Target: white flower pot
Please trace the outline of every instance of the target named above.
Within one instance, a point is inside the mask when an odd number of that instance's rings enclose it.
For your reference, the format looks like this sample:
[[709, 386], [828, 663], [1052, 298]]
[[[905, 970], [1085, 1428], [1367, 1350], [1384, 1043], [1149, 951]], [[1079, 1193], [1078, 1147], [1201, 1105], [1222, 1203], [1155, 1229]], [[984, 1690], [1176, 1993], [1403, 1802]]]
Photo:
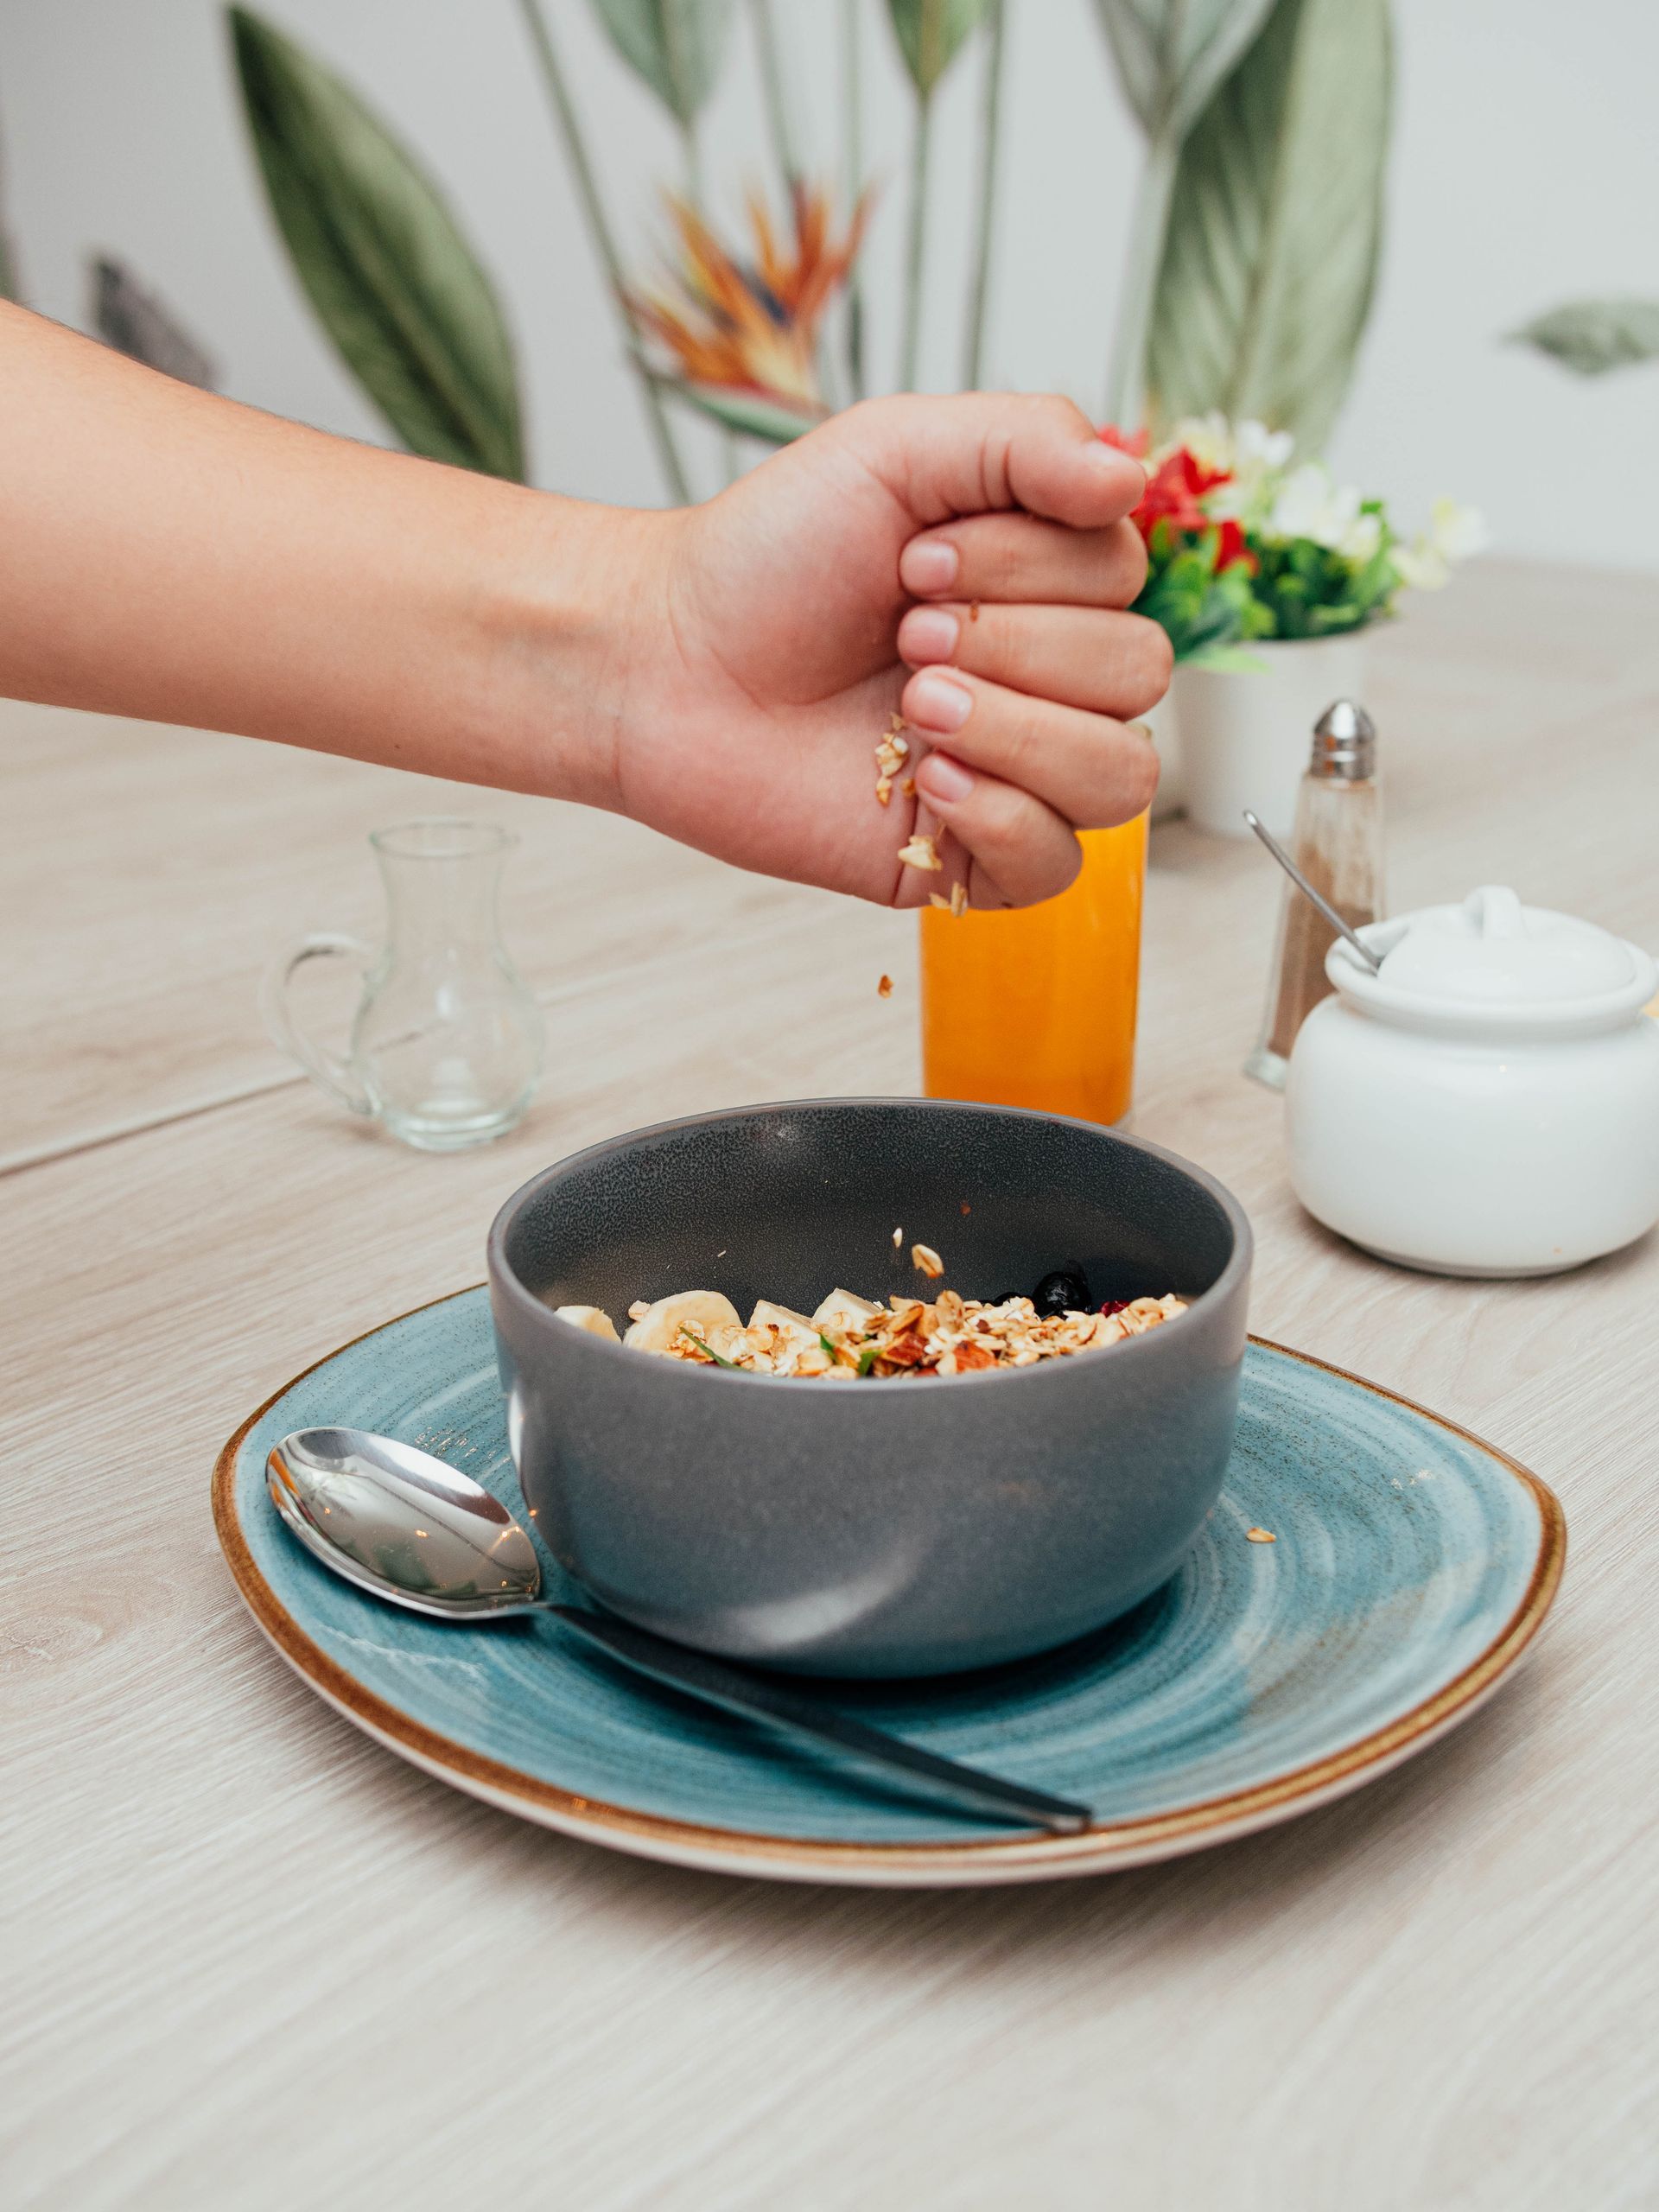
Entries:
[[1140, 718], [1151, 729], [1160, 764], [1160, 779], [1152, 809], [1152, 821], [1160, 822], [1182, 811], [1185, 806], [1185, 781], [1176, 694], [1173, 685], [1155, 707]]
[[1261, 671], [1220, 671], [1184, 665], [1176, 669], [1171, 694], [1179, 716], [1183, 799], [1189, 819], [1209, 833], [1248, 839], [1243, 812], [1248, 807], [1281, 840], [1290, 837], [1300, 782], [1308, 763], [1313, 726], [1328, 706], [1343, 696], [1363, 702], [1369, 654], [1363, 629], [1320, 639], [1257, 641], [1248, 648], [1266, 664]]

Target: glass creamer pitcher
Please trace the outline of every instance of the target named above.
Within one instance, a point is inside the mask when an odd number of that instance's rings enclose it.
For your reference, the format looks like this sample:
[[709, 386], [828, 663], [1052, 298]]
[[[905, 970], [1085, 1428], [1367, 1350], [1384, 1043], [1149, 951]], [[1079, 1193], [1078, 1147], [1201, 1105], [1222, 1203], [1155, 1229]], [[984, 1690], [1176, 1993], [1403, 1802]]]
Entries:
[[[357, 1113], [378, 1117], [391, 1133], [420, 1149], [451, 1150], [489, 1141], [511, 1128], [529, 1108], [541, 1069], [543, 1029], [540, 1011], [500, 941], [496, 903], [502, 866], [516, 839], [499, 826], [461, 820], [429, 819], [376, 831], [370, 839], [383, 875], [388, 909], [385, 941], [379, 951], [338, 932], [313, 932], [276, 960], [265, 977], [262, 1005], [271, 1035], [321, 1087]], [[336, 957], [355, 962], [364, 972], [363, 993], [343, 1058], [297, 1028], [289, 1005], [289, 985], [297, 969], [309, 960]]]

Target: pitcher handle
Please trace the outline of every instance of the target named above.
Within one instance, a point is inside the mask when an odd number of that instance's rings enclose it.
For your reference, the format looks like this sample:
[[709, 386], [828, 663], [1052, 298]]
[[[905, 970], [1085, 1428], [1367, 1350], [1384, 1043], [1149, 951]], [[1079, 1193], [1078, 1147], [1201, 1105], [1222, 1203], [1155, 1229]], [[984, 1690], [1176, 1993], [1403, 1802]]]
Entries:
[[261, 1007], [266, 1027], [275, 1043], [297, 1062], [317, 1084], [356, 1113], [371, 1116], [375, 1110], [372, 1096], [347, 1060], [317, 1042], [296, 1027], [289, 1009], [289, 992], [292, 979], [301, 966], [315, 958], [344, 957], [366, 969], [375, 958], [372, 950], [356, 938], [340, 932], [312, 932], [276, 958], [265, 972], [261, 993]]

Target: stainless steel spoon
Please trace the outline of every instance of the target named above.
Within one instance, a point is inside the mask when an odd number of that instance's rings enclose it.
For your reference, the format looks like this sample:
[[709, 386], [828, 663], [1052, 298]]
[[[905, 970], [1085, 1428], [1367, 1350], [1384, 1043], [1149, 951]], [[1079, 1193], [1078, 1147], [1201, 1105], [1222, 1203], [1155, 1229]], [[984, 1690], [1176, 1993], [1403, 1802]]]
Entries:
[[1359, 956], [1373, 974], [1381, 974], [1381, 959], [1367, 946], [1338, 910], [1316, 889], [1285, 849], [1250, 810], [1246, 809], [1243, 817], [1297, 887], [1338, 934]]
[[358, 1586], [389, 1602], [442, 1620], [474, 1623], [543, 1611], [639, 1671], [681, 1691], [903, 1775], [975, 1811], [1023, 1819], [1058, 1834], [1081, 1834], [1093, 1824], [1090, 1808], [945, 1759], [835, 1712], [771, 1678], [732, 1666], [610, 1615], [541, 1598], [538, 1554], [528, 1534], [495, 1497], [446, 1463], [413, 1446], [354, 1427], [315, 1427], [290, 1433], [271, 1449], [266, 1464], [270, 1496], [285, 1525], [322, 1564]]

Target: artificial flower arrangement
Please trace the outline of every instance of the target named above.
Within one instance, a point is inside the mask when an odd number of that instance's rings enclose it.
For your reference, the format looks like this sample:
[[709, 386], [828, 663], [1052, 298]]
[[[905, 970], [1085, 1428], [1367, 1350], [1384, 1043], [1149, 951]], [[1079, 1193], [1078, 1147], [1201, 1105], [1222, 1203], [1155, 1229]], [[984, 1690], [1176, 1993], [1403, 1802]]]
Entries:
[[1445, 583], [1453, 563], [1481, 550], [1488, 540], [1480, 515], [1446, 499], [1435, 501], [1428, 529], [1410, 543], [1396, 537], [1382, 501], [1340, 485], [1321, 461], [1293, 461], [1294, 438], [1252, 420], [1232, 425], [1219, 413], [1179, 422], [1168, 441], [1148, 451], [1147, 437], [1106, 427], [1105, 441], [1144, 459], [1150, 473], [1145, 497], [1133, 517], [1148, 549], [1148, 574], [1135, 609], [1159, 621], [1171, 639], [1178, 663], [1221, 668], [1259, 666], [1248, 649], [1254, 641], [1311, 639], [1356, 630], [1390, 614], [1402, 588], [1433, 589]]

